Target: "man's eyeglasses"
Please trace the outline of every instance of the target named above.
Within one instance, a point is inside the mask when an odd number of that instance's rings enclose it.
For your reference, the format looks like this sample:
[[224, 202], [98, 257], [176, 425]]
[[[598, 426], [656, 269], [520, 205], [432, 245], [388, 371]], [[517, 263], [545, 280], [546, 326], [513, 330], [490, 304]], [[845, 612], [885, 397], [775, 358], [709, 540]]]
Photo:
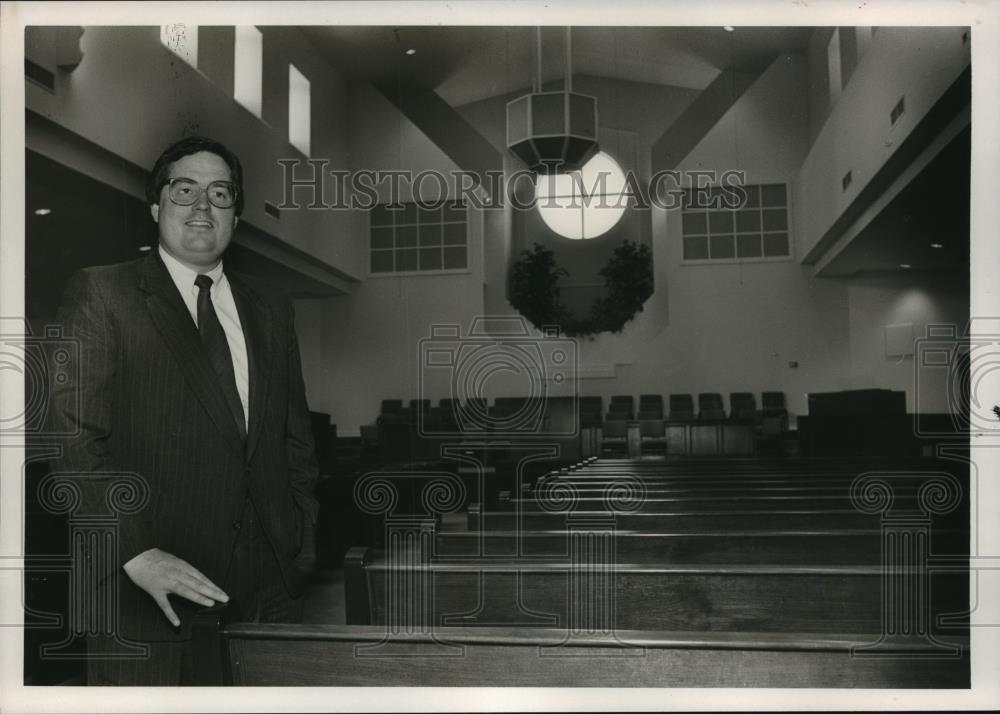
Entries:
[[173, 178], [168, 181], [168, 196], [173, 203], [182, 206], [190, 206], [198, 201], [202, 191], [205, 191], [210, 203], [220, 209], [227, 209], [233, 207], [235, 203], [237, 191], [235, 184], [228, 181], [214, 181], [203, 189], [195, 181], [185, 178]]

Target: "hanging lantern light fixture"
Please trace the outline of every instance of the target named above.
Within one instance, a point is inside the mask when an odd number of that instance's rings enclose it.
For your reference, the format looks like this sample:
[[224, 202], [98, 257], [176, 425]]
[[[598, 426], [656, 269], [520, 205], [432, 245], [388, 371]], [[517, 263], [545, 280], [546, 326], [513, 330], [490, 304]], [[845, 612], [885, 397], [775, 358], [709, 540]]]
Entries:
[[578, 169], [598, 152], [597, 131], [597, 106], [595, 97], [572, 92], [571, 29], [566, 27], [566, 73], [563, 91], [542, 92], [542, 58], [541, 27], [536, 30], [537, 57], [536, 66], [537, 78], [532, 92], [507, 103], [507, 147], [525, 162], [532, 171], [547, 174], [564, 172]]

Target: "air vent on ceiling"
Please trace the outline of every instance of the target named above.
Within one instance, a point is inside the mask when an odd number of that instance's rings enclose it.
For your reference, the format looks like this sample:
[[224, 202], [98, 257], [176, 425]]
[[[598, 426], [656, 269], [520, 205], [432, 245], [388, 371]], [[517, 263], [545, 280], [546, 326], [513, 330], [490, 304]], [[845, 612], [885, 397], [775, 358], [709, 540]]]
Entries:
[[280, 209], [272, 203], [265, 201], [264, 206], [265, 213], [275, 219], [280, 221]]
[[852, 176], [852, 171], [848, 171], [842, 179], [842, 191], [846, 191], [851, 184], [853, 179]]
[[25, 57], [25, 77], [51, 92], [55, 90], [54, 74], [40, 65]]
[[905, 97], [901, 97], [890, 113], [891, 124], [894, 125], [905, 110]]

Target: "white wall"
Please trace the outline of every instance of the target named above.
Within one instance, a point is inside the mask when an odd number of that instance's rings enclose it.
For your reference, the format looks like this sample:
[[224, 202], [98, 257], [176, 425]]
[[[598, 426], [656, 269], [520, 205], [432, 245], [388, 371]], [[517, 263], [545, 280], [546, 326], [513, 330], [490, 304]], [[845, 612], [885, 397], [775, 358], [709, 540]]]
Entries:
[[[792, 411], [805, 409], [805, 392], [842, 387], [840, 376], [849, 360], [846, 288], [815, 279], [793, 259], [779, 262], [702, 265], [681, 264], [680, 212], [654, 209], [653, 240], [657, 290], [640, 315], [619, 335], [601, 335], [582, 344], [582, 354], [587, 365], [616, 364], [617, 380], [585, 380], [583, 391], [607, 397], [615, 393], [715, 392], [785, 390]], [[792, 181], [807, 150], [808, 102], [804, 57], [792, 55], [778, 58], [677, 168], [683, 170], [745, 170], [748, 183]], [[798, 361], [799, 368], [788, 368], [789, 361]]]
[[813, 142], [829, 115], [830, 107], [829, 72], [828, 67], [828, 46], [835, 27], [820, 27], [813, 30], [807, 50], [809, 105], [809, 141]]
[[[968, 282], [932, 274], [880, 275], [841, 281], [815, 278], [797, 255], [787, 262], [686, 266], [680, 263], [679, 217], [673, 212], [660, 214], [661, 231], [654, 221], [654, 246], [657, 252], [657, 285], [668, 287], [665, 299], [659, 293], [626, 334], [635, 344], [633, 364], [618, 370], [624, 378], [614, 385], [623, 393], [719, 391], [784, 391], [793, 414], [805, 414], [807, 392], [878, 387], [906, 391], [908, 408], [944, 412], [949, 404], [943, 391], [922, 394], [919, 406], [914, 401], [914, 369], [912, 359], [885, 358], [884, 325], [911, 322], [918, 338], [930, 322], [957, 323], [960, 333], [968, 319]], [[683, 163], [683, 168], [745, 168], [749, 182], [790, 181], [794, 206], [793, 225], [812, 225], [812, 204], [795, 199], [800, 187], [794, 180], [808, 148], [808, 113], [807, 70], [802, 57], [779, 59]], [[842, 145], [851, 145], [853, 134], [869, 131], [863, 115], [843, 128]], [[664, 325], [659, 334], [645, 322]], [[601, 336], [595, 344], [614, 341]], [[642, 332], [652, 336], [642, 344]]]
[[[797, 182], [797, 243], [800, 256], [806, 256], [905, 139], [920, 120], [969, 63], [969, 45], [962, 42], [963, 27], [880, 27], [819, 132], [802, 166]], [[905, 112], [894, 125], [890, 125], [890, 113], [900, 98], [905, 95]], [[849, 170], [853, 181], [846, 191], [842, 189], [842, 179]], [[813, 100], [814, 112], [822, 104]]]
[[[935, 378], [938, 370], [932, 369], [916, 374], [921, 368], [913, 356], [887, 357], [885, 349], [885, 325], [912, 323], [914, 340], [926, 337], [928, 324], [953, 325], [957, 335], [964, 335], [969, 318], [968, 282], [931, 274], [899, 274], [894, 276], [864, 277], [852, 279], [848, 285], [848, 306], [850, 319], [851, 373], [853, 384], [858, 388], [875, 387], [906, 391], [908, 410], [924, 412], [949, 412], [950, 406], [945, 384]], [[918, 378], [921, 382], [918, 400], [915, 382]]]
[[[331, 413], [341, 435], [357, 434], [360, 425], [374, 422], [382, 399], [396, 398], [418, 398], [419, 344], [435, 323], [455, 323], [466, 327], [474, 316], [483, 314], [483, 212], [469, 210], [468, 273], [365, 277], [350, 295], [323, 300], [301, 301], [297, 308], [299, 330], [319, 332], [319, 358], [303, 366], [312, 409]], [[459, 168], [395, 107], [368, 84], [351, 84], [349, 103], [351, 108], [348, 142], [350, 166], [356, 170], [432, 169], [448, 173]], [[434, 384], [428, 397], [437, 400], [448, 395], [444, 384]], [[367, 257], [367, 221], [362, 243]]]

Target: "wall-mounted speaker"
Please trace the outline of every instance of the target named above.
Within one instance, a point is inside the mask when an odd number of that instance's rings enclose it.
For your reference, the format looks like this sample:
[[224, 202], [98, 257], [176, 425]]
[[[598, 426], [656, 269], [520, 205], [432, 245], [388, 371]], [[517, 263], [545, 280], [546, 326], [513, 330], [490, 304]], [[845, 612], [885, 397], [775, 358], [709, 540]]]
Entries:
[[887, 358], [896, 358], [914, 355], [914, 342], [913, 327], [912, 323], [900, 323], [885, 326], [885, 353]]

